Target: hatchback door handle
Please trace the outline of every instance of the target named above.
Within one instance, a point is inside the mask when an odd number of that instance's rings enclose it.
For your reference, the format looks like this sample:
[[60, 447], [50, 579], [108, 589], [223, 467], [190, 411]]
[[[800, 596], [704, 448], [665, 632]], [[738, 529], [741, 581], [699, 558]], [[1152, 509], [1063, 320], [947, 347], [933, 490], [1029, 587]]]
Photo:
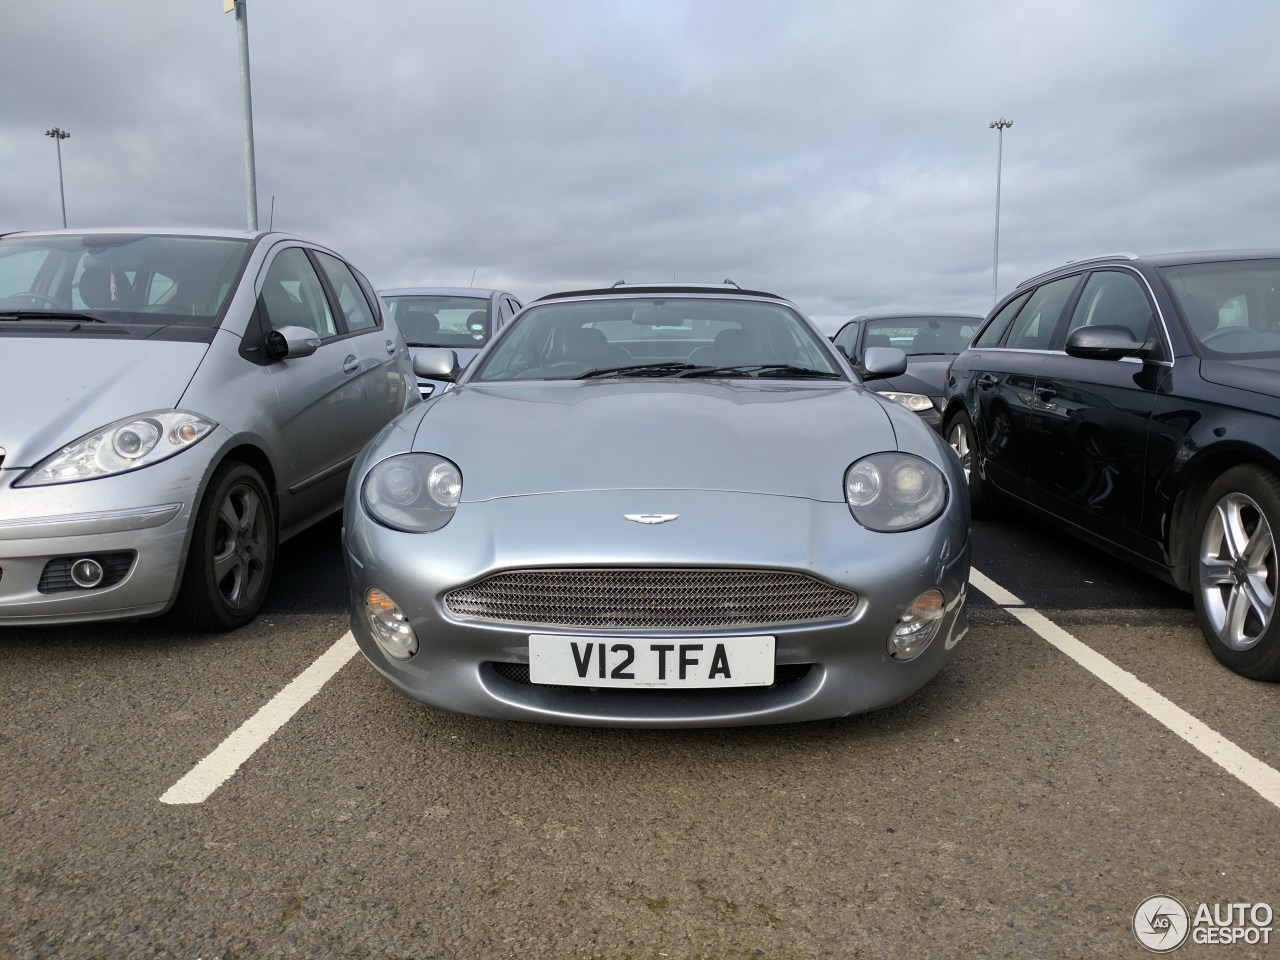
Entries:
[[348, 355], [344, 360], [343, 368], [345, 373], [352, 373], [358, 370], [360, 366], [359, 359], [354, 355]]

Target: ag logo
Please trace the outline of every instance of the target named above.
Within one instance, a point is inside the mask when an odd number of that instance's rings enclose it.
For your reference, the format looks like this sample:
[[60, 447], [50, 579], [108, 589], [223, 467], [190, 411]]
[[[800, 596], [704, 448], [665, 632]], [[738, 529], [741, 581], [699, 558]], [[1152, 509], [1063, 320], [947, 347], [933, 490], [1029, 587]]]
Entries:
[[1134, 932], [1140, 944], [1152, 952], [1167, 953], [1176, 949], [1184, 943], [1188, 935], [1190, 923], [1189, 914], [1181, 902], [1170, 896], [1155, 896], [1147, 899], [1140, 904], [1134, 914], [1133, 923]]

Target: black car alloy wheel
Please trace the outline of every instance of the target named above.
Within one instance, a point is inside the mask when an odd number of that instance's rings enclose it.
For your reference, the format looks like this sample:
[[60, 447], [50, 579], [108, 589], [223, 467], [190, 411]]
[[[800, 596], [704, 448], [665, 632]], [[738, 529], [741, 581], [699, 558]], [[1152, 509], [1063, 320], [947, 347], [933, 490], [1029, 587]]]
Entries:
[[1280, 623], [1277, 617], [1278, 562], [1275, 536], [1280, 527], [1280, 480], [1264, 469], [1250, 464], [1229, 469], [1211, 486], [1203, 501], [1198, 521], [1197, 577], [1194, 592], [1195, 607], [1202, 631], [1214, 655], [1227, 666], [1245, 676], [1260, 680], [1280, 680]]

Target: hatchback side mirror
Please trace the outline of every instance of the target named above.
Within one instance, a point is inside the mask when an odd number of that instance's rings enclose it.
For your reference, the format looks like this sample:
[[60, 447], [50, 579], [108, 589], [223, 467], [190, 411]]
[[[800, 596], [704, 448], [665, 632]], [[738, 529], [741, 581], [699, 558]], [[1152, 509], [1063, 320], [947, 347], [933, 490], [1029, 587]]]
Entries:
[[267, 334], [265, 341], [265, 353], [270, 360], [275, 361], [287, 358], [291, 359], [305, 357], [314, 354], [321, 344], [322, 340], [315, 330], [299, 326], [286, 326]]

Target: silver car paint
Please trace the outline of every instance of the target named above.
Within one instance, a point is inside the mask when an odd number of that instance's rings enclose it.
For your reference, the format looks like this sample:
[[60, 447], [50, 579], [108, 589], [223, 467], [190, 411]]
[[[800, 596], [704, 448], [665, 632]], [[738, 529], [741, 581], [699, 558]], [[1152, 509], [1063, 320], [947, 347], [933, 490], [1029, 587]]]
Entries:
[[[5, 337], [0, 362], [0, 445], [6, 452], [0, 474], [0, 624], [39, 624], [141, 617], [162, 613], [172, 605], [180, 585], [193, 516], [213, 471], [230, 455], [256, 465], [276, 497], [281, 540], [340, 510], [347, 472], [363, 444], [400, 411], [419, 402], [407, 350], [388, 317], [377, 337], [365, 334], [330, 340], [308, 357], [255, 366], [239, 354], [241, 343], [255, 309], [262, 276], [276, 250], [297, 245], [332, 253], [320, 246], [289, 235], [173, 230], [184, 235], [261, 237], [253, 246], [238, 287], [210, 344], [167, 341]], [[36, 487], [13, 487], [26, 468], [82, 436], [122, 418], [175, 407], [198, 413], [219, 424], [214, 432], [177, 456], [132, 472], [82, 482]], [[59, 556], [137, 550], [137, 562], [122, 583], [95, 591], [42, 594], [35, 587], [46, 562]]]
[[[937, 673], [967, 630], [964, 605], [970, 551], [968, 507], [963, 476], [951, 451], [914, 414], [881, 400], [857, 384], [714, 381], [686, 384], [665, 380], [462, 385], [402, 417], [363, 453], [349, 483], [344, 533], [355, 636], [366, 658], [405, 695], [436, 707], [501, 718], [561, 723], [667, 727], [771, 723], [834, 717], [884, 707], [907, 697]], [[614, 565], [633, 566], [756, 567], [804, 572], [854, 591], [863, 599], [848, 621], [776, 628], [778, 664], [816, 663], [802, 682], [766, 691], [722, 691], [697, 699], [666, 690], [642, 697], [514, 684], [482, 666], [485, 661], [527, 662], [530, 629], [455, 620], [440, 600], [446, 591], [506, 568]], [[865, 454], [900, 449], [926, 457], [944, 471], [952, 494], [942, 517], [920, 529], [888, 535], [859, 527], [843, 498], [843, 470]], [[429, 535], [397, 532], [371, 521], [360, 504], [361, 481], [377, 460], [414, 449], [456, 457], [463, 474], [463, 500], [449, 525]], [[904, 607], [932, 586], [943, 590], [948, 606], [940, 634], [917, 660], [898, 663], [886, 652], [889, 633]], [[385, 591], [404, 609], [423, 646], [408, 662], [392, 661], [374, 643], [362, 611], [364, 592], [372, 586]], [[627, 522], [625, 513], [679, 514], [677, 520], [657, 526]], [[746, 635], [760, 630], [699, 630], [697, 636]], [[467, 436], [467, 424], [484, 425], [484, 437]], [[678, 636], [691, 632], [662, 630], [653, 635]]]

